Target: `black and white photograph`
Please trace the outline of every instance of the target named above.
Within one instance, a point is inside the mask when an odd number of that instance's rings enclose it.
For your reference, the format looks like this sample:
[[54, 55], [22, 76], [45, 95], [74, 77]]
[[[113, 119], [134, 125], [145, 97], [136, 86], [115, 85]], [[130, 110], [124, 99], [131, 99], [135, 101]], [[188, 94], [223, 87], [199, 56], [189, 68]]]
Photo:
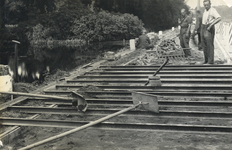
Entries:
[[232, 150], [232, 0], [0, 0], [0, 134], [0, 150]]

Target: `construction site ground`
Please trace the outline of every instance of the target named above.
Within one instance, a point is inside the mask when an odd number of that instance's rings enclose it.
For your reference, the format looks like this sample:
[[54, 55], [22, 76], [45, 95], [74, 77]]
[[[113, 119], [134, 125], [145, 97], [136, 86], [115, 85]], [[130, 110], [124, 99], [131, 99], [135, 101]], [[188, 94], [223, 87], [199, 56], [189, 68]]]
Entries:
[[[124, 130], [105, 130], [90, 128], [77, 132], [65, 137], [34, 148], [33, 150], [99, 150], [169, 150], [228, 150], [232, 149], [232, 141], [231, 134], [196, 134], [178, 131], [179, 132], [161, 131], [142, 131]], [[65, 80], [74, 78], [75, 77], [97, 68], [101, 65], [131, 65], [161, 65], [164, 60], [157, 58], [156, 54], [152, 53], [147, 53], [147, 50], [138, 50], [132, 51], [127, 48], [119, 52], [122, 56], [121, 58], [115, 61], [98, 60], [98, 62], [94, 62], [87, 67], [78, 68], [74, 71], [67, 73], [70, 75], [65, 77]], [[17, 137], [8, 144], [7, 145], [9, 149], [17, 149], [42, 140], [49, 137], [54, 136], [69, 130], [71, 129], [57, 128], [33, 127], [22, 127]], [[180, 65], [185, 64], [194, 65], [203, 61], [203, 51], [199, 51], [195, 45], [191, 41], [190, 43], [192, 56], [188, 59], [170, 61], [169, 64], [173, 64]], [[215, 42], [215, 64], [224, 64], [225, 62], [223, 54], [217, 44]], [[50, 118], [62, 120], [68, 119], [75, 120], [75, 117], [71, 118], [65, 115], [41, 115], [42, 119]], [[57, 81], [39, 87], [34, 93], [42, 93], [41, 91], [51, 88], [58, 83], [61, 83], [65, 81]], [[85, 116], [76, 116], [78, 120], [85, 120]], [[130, 120], [135, 118], [125, 118], [125, 120]], [[90, 121], [97, 120], [93, 117]], [[142, 123], [142, 119], [137, 121]]]

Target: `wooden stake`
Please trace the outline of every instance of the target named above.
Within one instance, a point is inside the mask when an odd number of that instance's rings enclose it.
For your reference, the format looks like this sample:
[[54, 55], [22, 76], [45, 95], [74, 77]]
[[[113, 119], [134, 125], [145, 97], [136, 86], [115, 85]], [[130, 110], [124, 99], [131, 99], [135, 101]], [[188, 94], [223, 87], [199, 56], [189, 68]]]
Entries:
[[15, 43], [15, 57], [14, 55], [15, 63], [15, 81], [18, 82], [18, 45], [16, 44], [20, 44], [20, 42], [15, 40], [13, 40], [11, 41]]

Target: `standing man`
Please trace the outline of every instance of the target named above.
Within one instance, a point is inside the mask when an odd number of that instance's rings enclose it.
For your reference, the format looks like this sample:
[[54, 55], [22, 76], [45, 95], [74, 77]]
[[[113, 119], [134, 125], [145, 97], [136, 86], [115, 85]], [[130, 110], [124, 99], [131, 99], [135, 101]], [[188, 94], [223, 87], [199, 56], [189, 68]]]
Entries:
[[215, 24], [221, 21], [221, 17], [216, 10], [216, 9], [211, 7], [211, 1], [209, 0], [204, 0], [203, 2], [205, 9], [204, 14], [203, 12], [202, 27], [202, 45], [204, 53], [204, 60], [203, 64], [214, 64], [214, 44], [215, 28]]
[[181, 19], [178, 19], [178, 22], [181, 28], [180, 31], [180, 35], [179, 40], [180, 38], [180, 44], [184, 51], [185, 55], [185, 57], [191, 56], [191, 53], [189, 47], [190, 33], [190, 29], [192, 21], [191, 17], [187, 15], [187, 13], [185, 9], [181, 9]]
[[193, 39], [197, 33], [198, 37], [198, 50], [202, 50], [202, 47], [201, 42], [202, 38], [201, 35], [202, 37], [201, 32], [202, 18], [201, 12], [198, 10], [196, 12], [196, 23], [193, 35], [192, 36]]

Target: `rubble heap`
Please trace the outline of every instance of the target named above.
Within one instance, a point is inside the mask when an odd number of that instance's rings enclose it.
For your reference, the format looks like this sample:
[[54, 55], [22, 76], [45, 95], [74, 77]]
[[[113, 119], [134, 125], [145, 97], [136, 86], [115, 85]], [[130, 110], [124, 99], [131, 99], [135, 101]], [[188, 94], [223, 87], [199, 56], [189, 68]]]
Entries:
[[165, 55], [183, 54], [183, 49], [178, 45], [176, 43], [174, 39], [169, 39], [165, 40], [162, 40], [160, 44], [158, 45], [157, 50], [160, 54]]
[[160, 64], [160, 61], [155, 53], [145, 53], [145, 54], [140, 57], [139, 57], [134, 61], [129, 64], [129, 65], [144, 66], [148, 66], [152, 64]]

